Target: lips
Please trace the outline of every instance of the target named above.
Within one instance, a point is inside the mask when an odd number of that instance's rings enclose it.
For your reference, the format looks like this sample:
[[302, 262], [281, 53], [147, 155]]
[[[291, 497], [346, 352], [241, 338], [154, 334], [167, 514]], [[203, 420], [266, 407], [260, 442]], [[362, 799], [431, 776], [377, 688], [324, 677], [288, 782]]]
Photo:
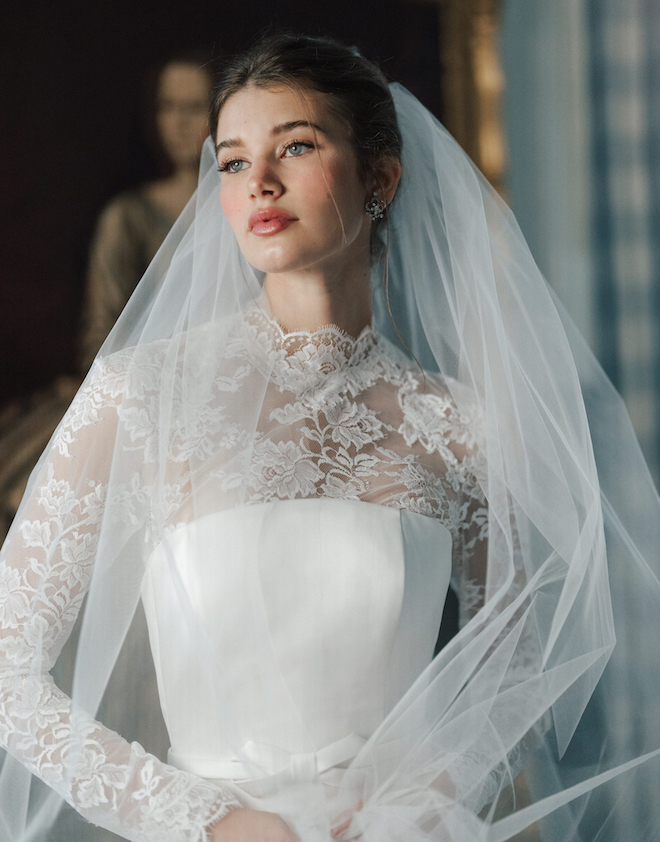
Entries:
[[248, 222], [248, 230], [252, 233], [258, 236], [265, 236], [277, 233], [285, 229], [297, 219], [281, 209], [269, 208], [255, 211], [250, 215]]

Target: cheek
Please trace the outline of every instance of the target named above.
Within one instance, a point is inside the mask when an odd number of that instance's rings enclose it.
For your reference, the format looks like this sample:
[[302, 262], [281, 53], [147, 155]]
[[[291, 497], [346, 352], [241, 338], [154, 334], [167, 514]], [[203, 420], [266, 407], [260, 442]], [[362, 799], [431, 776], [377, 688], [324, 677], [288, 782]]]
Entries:
[[[334, 168], [328, 168], [327, 173], [328, 185], [331, 193], [342, 217], [344, 227], [346, 235], [355, 234], [359, 230], [363, 221], [366, 189], [352, 168], [347, 167], [343, 162], [338, 162]], [[337, 211], [333, 205], [333, 211], [336, 216]]]
[[296, 188], [299, 195], [303, 196], [310, 205], [315, 206], [323, 207], [330, 198], [330, 190], [332, 187], [332, 180], [324, 178], [323, 174], [319, 168], [310, 168], [309, 170], [300, 174], [297, 181]]
[[[339, 163], [326, 165], [324, 173], [313, 170], [301, 177], [297, 185], [301, 194], [305, 196], [308, 208], [318, 217], [323, 218], [327, 224], [334, 228], [339, 224], [338, 210], [346, 226], [356, 204], [352, 185], [347, 184], [347, 175], [346, 168]], [[360, 194], [357, 202], [358, 206], [362, 204], [362, 198]]]
[[235, 229], [242, 207], [242, 203], [237, 191], [227, 188], [220, 188], [220, 204], [225, 215], [231, 226]]

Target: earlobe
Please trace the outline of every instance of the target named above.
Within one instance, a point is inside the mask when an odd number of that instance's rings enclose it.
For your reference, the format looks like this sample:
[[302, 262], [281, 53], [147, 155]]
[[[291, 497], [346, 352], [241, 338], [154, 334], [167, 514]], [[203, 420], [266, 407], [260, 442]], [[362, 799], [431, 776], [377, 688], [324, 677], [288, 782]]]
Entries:
[[381, 160], [377, 169], [373, 191], [377, 193], [381, 201], [387, 206], [392, 202], [401, 176], [402, 170], [400, 161], [396, 158], [387, 156]]
[[391, 157], [382, 158], [376, 171], [371, 193], [365, 204], [366, 214], [374, 221], [384, 218], [386, 208], [392, 203], [400, 178], [402, 169], [398, 159]]

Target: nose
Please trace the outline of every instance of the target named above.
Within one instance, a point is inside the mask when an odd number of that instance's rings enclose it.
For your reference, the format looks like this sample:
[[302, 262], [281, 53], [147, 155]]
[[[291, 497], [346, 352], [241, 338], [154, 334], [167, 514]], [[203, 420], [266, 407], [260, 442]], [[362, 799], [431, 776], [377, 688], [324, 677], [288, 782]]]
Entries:
[[270, 163], [266, 161], [253, 161], [250, 170], [250, 175], [248, 181], [248, 188], [251, 197], [256, 199], [266, 196], [277, 198], [283, 193], [283, 186], [274, 169]]

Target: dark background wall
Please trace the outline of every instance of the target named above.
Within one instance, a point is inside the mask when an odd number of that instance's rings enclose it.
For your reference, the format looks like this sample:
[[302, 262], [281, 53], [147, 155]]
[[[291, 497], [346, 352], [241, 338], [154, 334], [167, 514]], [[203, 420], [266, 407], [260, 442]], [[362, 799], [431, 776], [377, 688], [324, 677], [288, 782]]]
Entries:
[[245, 47], [259, 30], [270, 24], [316, 33], [329, 33], [359, 47], [364, 54], [379, 61], [388, 75], [409, 87], [428, 107], [441, 117], [437, 6], [394, 0], [332, 0], [328, 2], [211, 0], [41, 0], [5, 5], [0, 46], [0, 77], [2, 81], [2, 128], [0, 156], [0, 404], [48, 384], [58, 374], [74, 372], [77, 333], [88, 246], [98, 212], [115, 191], [157, 174], [144, 134], [144, 81], [149, 71], [174, 52], [193, 46], [205, 47], [211, 56], [228, 55]]

